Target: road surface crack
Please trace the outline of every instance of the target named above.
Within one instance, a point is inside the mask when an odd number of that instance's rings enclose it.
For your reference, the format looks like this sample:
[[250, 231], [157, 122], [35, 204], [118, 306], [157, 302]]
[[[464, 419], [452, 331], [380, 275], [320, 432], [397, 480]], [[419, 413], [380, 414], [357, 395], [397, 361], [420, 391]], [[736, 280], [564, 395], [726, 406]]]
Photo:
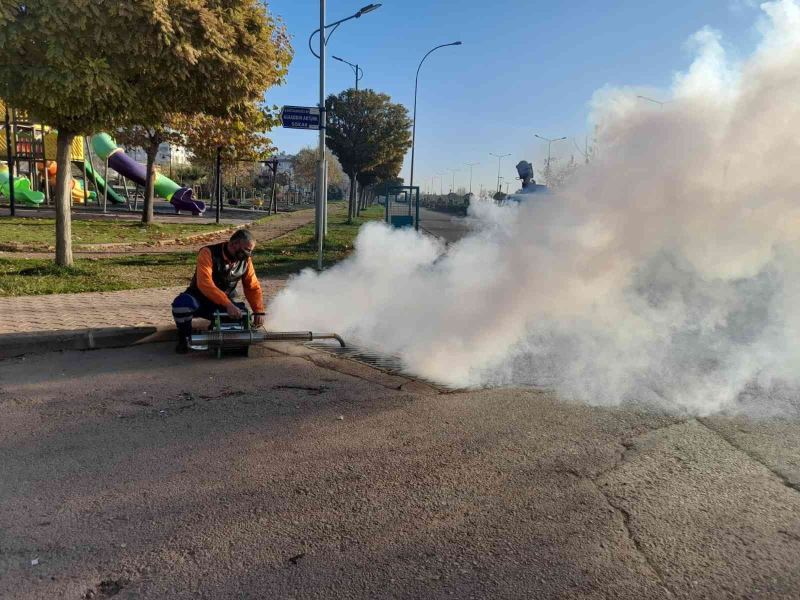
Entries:
[[729, 446], [748, 457], [750, 459], [762, 466], [775, 476], [784, 486], [796, 492], [800, 492], [800, 484], [793, 482], [785, 475], [772, 467], [761, 457], [757, 454], [741, 446], [733, 439], [711, 426], [703, 418], [698, 417], [695, 421], [717, 437], [726, 442]]
[[587, 478], [595, 488], [603, 497], [610, 508], [620, 515], [622, 522], [623, 528], [628, 539], [635, 549], [638, 554], [657, 579], [663, 589], [668, 596], [672, 597], [674, 595], [666, 583], [664, 575], [658, 567], [650, 558], [631, 528], [631, 514], [622, 506], [613, 502], [611, 498], [605, 491], [602, 486], [593, 479]]
[[613, 472], [627, 462], [629, 452], [636, 448], [636, 440], [640, 438], [661, 430], [685, 424], [686, 420], [650, 429], [633, 437], [624, 439], [618, 442], [619, 448], [614, 464], [608, 468], [593, 475], [584, 475], [572, 469], [566, 471], [575, 477], [588, 481], [603, 498], [610, 509], [619, 515], [623, 529], [628, 540], [668, 597], [674, 597], [674, 593], [667, 584], [664, 575], [657, 565], [653, 562], [633, 530], [631, 513], [622, 505], [614, 501], [598, 481], [601, 478]]

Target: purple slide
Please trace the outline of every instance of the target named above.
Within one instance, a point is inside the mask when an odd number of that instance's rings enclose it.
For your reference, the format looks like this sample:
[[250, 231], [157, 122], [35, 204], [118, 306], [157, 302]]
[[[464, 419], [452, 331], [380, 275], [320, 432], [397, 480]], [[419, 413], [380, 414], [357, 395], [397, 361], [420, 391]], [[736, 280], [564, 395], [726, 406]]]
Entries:
[[[117, 146], [115, 141], [105, 132], [92, 137], [92, 146], [100, 157], [108, 160], [108, 165], [118, 173], [130, 179], [139, 185], [144, 186], [146, 177], [146, 166], [134, 160], [125, 154], [123, 150]], [[175, 208], [177, 213], [181, 210], [190, 211], [195, 215], [201, 215], [206, 209], [204, 202], [192, 199], [193, 191], [189, 188], [181, 187], [176, 183], [158, 172], [154, 184], [155, 193], [168, 200]]]

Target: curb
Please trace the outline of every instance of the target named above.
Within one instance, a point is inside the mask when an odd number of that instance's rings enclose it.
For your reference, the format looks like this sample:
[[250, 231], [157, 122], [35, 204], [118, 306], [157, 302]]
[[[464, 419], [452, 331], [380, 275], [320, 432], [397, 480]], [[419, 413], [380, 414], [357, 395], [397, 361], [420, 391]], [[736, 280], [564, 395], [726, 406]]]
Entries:
[[68, 350], [84, 350], [123, 347], [147, 343], [175, 341], [175, 325], [170, 325], [126, 327], [90, 328], [89, 329], [5, 334], [0, 334], [0, 360], [17, 357], [27, 354], [37, 354]]

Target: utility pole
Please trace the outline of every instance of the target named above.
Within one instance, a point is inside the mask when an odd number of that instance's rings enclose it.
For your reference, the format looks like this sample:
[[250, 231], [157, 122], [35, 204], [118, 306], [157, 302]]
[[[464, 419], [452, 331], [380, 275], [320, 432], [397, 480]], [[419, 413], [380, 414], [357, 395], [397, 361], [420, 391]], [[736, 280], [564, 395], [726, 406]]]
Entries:
[[458, 172], [458, 169], [448, 169], [452, 174], [452, 180], [450, 192], [452, 193], [455, 192], [455, 173]]
[[346, 64], [350, 66], [354, 70], [355, 76], [355, 90], [358, 91], [359, 87], [358, 85], [360, 80], [363, 78], [363, 69], [360, 68], [358, 64], [354, 64], [337, 56], [333, 55], [332, 58], [338, 61]]
[[319, 59], [319, 102], [320, 118], [318, 152], [317, 196], [316, 217], [317, 226], [316, 228], [318, 252], [318, 270], [321, 271], [323, 266], [323, 242], [326, 230], [327, 178], [327, 169], [325, 151], [326, 119], [325, 100], [325, 54], [326, 34], [325, 30], [326, 8], [326, 0], [320, 0]]
[[[370, 4], [362, 8], [355, 14], [327, 25], [325, 24], [326, 14], [326, 0], [320, 0], [320, 24], [319, 29], [314, 31], [309, 38], [308, 44], [311, 51], [319, 60], [319, 107], [320, 115], [319, 138], [319, 150], [317, 182], [316, 231], [318, 246], [318, 269], [322, 270], [323, 248], [324, 238], [327, 232], [327, 166], [325, 154], [326, 119], [325, 96], [325, 48], [330, 37], [341, 24], [352, 19], [356, 19], [379, 8], [382, 4]], [[319, 53], [315, 53], [311, 43], [313, 36], [319, 32]], [[326, 29], [332, 28], [330, 34], [326, 35]]]
[[548, 185], [550, 184], [551, 166], [551, 144], [556, 141], [566, 140], [568, 138], [566, 136], [558, 138], [552, 138], [554, 139], [544, 137], [537, 134], [533, 134], [538, 138], [548, 142], [548, 155], [546, 165], [546, 174], [545, 178]]
[[500, 182], [501, 178], [500, 176], [501, 168], [501, 159], [505, 157], [510, 156], [510, 154], [503, 154], [501, 155], [493, 153], [489, 154], [498, 158], [498, 165], [497, 188], [497, 192], [501, 192], [501, 186]]
[[461, 45], [462, 41], [458, 41], [450, 43], [439, 45], [427, 52], [423, 57], [418, 66], [415, 79], [414, 99], [412, 125], [411, 165], [410, 166], [410, 181], [409, 185], [413, 187], [414, 179], [415, 140], [417, 108], [417, 98], [419, 75], [422, 65], [428, 56], [435, 51], [444, 47]]
[[481, 164], [477, 162], [473, 163], [466, 163], [470, 168], [469, 192], [470, 195], [472, 195], [472, 187], [473, 171], [473, 167], [479, 164]]

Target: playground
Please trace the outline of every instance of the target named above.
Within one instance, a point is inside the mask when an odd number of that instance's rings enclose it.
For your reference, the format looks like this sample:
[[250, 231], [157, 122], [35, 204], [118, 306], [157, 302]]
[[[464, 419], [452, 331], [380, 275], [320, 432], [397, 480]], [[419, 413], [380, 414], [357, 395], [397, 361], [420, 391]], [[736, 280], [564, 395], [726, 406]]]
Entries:
[[[154, 183], [154, 209], [159, 221], [172, 214], [184, 221], [192, 217], [196, 220], [220, 222], [250, 220], [282, 210], [291, 210], [308, 203], [296, 190], [280, 189], [277, 183], [277, 160], [251, 162], [249, 176], [243, 176], [232, 185], [222, 185], [217, 196], [213, 172], [206, 183], [189, 178], [185, 181], [178, 167], [189, 167], [185, 163], [177, 164], [174, 179], [157, 171]], [[22, 111], [8, 107], [0, 100], [0, 215], [33, 216], [29, 212], [17, 213], [22, 210], [53, 211], [57, 176], [56, 149], [58, 131], [34, 121]], [[74, 217], [80, 219], [82, 214], [105, 214], [116, 218], [135, 217], [142, 207], [147, 166], [128, 155], [110, 133], [100, 132], [91, 136], [76, 136], [71, 145], [71, 162], [70, 203]], [[205, 211], [218, 195], [221, 199], [220, 211]], [[172, 162], [167, 169], [172, 173]], [[15, 172], [10, 174], [10, 164]]]
[[[183, 284], [191, 274], [194, 257], [199, 247], [227, 238], [235, 228], [248, 227], [266, 244], [259, 251], [258, 262], [261, 272], [289, 273], [311, 264], [313, 251], [307, 240], [313, 238], [311, 197], [291, 188], [278, 173], [278, 161], [239, 161], [229, 168], [230, 186], [220, 172], [184, 163], [173, 171], [172, 164], [156, 168], [153, 205], [154, 223], [141, 223], [147, 166], [127, 153], [109, 132], [99, 132], [90, 136], [75, 136], [70, 148], [70, 185], [71, 241], [77, 260], [72, 267], [58, 267], [51, 263], [56, 244], [57, 130], [0, 101], [0, 296], [124, 290]], [[336, 207], [332, 207], [332, 240], [324, 258], [328, 263], [336, 262], [350, 252], [357, 228], [346, 224]]]

